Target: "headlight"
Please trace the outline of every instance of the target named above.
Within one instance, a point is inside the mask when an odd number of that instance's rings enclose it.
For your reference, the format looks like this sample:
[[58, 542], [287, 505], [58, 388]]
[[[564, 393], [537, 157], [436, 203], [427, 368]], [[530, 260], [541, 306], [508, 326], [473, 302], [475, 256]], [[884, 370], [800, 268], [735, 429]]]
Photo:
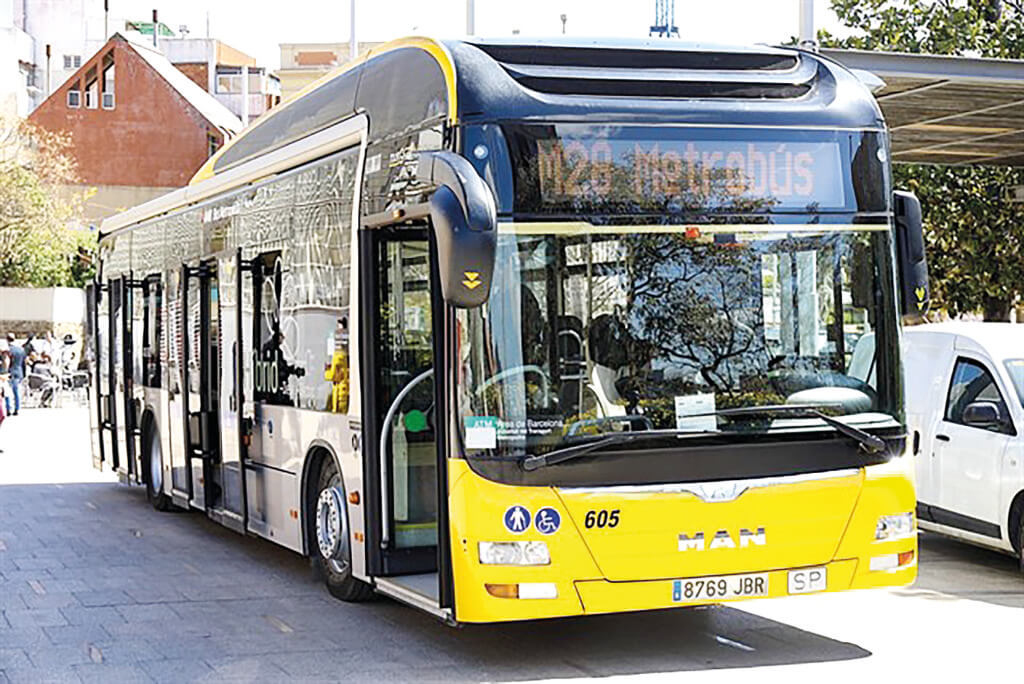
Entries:
[[913, 513], [901, 513], [903, 514], [881, 516], [878, 520], [876, 527], [875, 540], [887, 540], [911, 536], [914, 532], [914, 520]]
[[498, 565], [550, 565], [550, 555], [546, 543], [542, 541], [509, 541], [507, 542], [478, 542], [479, 559], [481, 564]]

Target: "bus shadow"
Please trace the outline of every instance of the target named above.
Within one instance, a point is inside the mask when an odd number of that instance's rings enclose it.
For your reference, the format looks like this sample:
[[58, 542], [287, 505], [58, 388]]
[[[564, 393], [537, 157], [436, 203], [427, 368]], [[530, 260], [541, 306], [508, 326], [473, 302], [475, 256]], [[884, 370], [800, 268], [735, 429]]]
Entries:
[[732, 608], [723, 606], [700, 609], [679, 609], [465, 627], [456, 631], [429, 627], [430, 620], [404, 616], [399, 640], [442, 650], [451, 661], [451, 679], [532, 680], [536, 679], [598, 677], [769, 666], [853, 660], [871, 656], [870, 652], [854, 644], [841, 642]]

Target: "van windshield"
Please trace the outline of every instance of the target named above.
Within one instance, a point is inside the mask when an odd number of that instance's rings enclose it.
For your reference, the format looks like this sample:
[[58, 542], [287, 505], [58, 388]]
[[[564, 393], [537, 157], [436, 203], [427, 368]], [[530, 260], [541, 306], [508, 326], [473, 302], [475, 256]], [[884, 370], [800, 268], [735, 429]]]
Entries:
[[1024, 359], [1009, 359], [1004, 362], [1005, 366], [1012, 381], [1019, 400], [1024, 407]]

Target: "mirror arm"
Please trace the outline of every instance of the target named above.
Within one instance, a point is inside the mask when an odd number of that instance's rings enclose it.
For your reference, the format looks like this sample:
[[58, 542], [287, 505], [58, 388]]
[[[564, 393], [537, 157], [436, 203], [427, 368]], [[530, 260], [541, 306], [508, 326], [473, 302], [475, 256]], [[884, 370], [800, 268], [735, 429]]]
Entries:
[[417, 178], [430, 184], [448, 188], [452, 191], [462, 207], [469, 229], [475, 231], [493, 230], [496, 223], [496, 211], [490, 189], [467, 159], [453, 152], [443, 150], [420, 153], [417, 169]]

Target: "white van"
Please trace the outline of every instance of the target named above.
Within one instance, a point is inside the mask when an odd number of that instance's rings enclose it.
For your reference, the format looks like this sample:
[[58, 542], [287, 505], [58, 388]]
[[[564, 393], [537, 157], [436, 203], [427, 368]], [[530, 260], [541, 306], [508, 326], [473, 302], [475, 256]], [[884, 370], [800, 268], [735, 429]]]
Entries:
[[904, 328], [904, 337], [908, 446], [916, 461], [919, 527], [1020, 556], [1024, 532], [1024, 340], [1024, 324], [957, 322]]

